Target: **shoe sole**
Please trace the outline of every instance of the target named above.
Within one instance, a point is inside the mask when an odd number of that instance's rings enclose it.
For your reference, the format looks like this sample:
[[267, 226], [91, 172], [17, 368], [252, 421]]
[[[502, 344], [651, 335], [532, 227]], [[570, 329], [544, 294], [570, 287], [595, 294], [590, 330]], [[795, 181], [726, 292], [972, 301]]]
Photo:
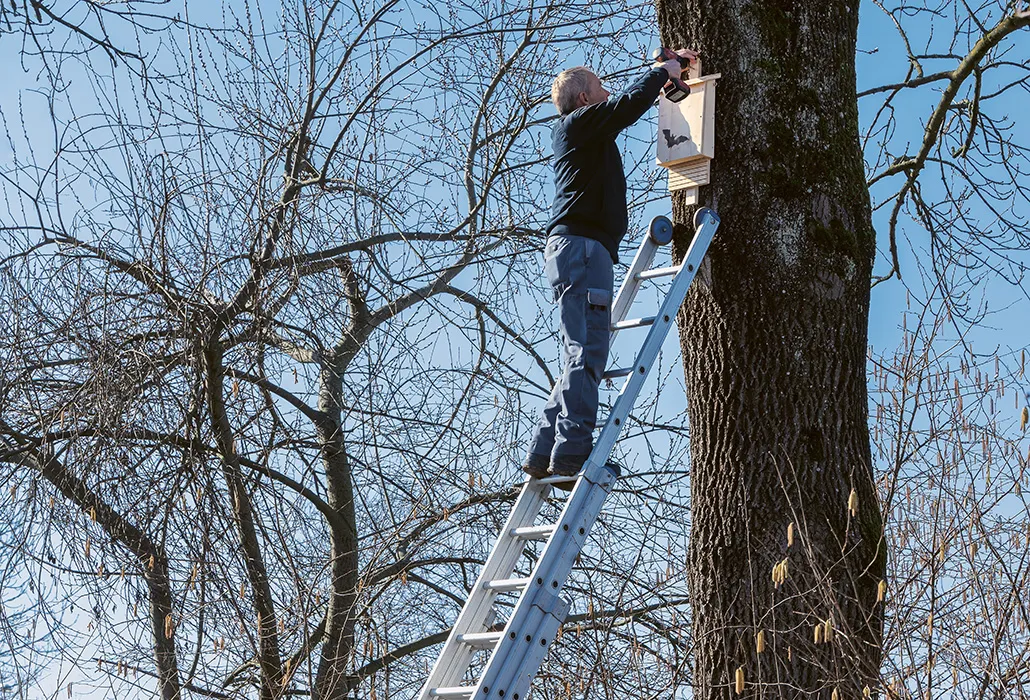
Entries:
[[522, 471], [527, 474], [533, 478], [540, 479], [550, 476], [546, 469], [535, 468], [526, 466], [522, 466]]

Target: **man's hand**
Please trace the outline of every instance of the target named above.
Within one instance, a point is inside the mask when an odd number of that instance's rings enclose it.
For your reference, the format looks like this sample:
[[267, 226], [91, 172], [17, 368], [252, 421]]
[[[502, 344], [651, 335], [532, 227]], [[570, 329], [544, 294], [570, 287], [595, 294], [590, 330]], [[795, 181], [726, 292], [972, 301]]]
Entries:
[[[680, 79], [682, 74], [683, 64], [678, 58], [664, 61], [656, 61], [653, 66], [663, 68], [668, 72], [670, 79]], [[677, 55], [691, 63], [695, 62], [698, 56], [697, 52], [687, 49], [680, 49], [675, 51]]]
[[667, 72], [671, 80], [679, 79], [682, 71], [682, 66], [678, 60], [670, 60], [663, 62], [656, 62], [652, 67], [659, 68], [664, 68]]

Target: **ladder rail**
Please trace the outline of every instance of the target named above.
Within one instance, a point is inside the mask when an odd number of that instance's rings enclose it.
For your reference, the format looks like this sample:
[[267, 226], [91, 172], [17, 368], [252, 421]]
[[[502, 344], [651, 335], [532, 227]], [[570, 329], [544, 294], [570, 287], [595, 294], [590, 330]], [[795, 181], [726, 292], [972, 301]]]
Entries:
[[682, 304], [719, 225], [720, 219], [712, 210], [705, 208], [698, 212], [699, 225], [686, 253], [680, 270], [673, 279], [670, 289], [661, 306], [634, 363], [633, 372], [628, 375], [596, 441], [589, 461], [596, 455], [603, 454], [603, 459], [596, 460], [601, 466], [607, 461], [640, 391]]
[[[624, 320], [636, 297], [641, 287], [642, 281], [641, 275], [646, 272], [653, 261], [659, 247], [670, 242], [672, 235], [672, 223], [668, 218], [660, 216], [651, 220], [649, 227], [649, 231], [634, 257], [613, 302], [611, 309], [611, 324], [616, 324]], [[610, 342], [614, 344], [618, 329], [611, 331]]]
[[519, 495], [505, 524], [467, 599], [466, 603], [453, 626], [421, 693], [422, 700], [429, 700], [433, 688], [457, 686], [477, 650], [460, 640], [461, 635], [486, 632], [487, 617], [491, 606], [498, 595], [511, 589], [485, 587], [488, 581], [511, 580], [511, 575], [524, 550], [525, 542], [521, 539], [510, 535], [512, 530], [532, 525], [552, 488], [549, 484], [535, 484], [528, 479]]
[[[577, 483], [567, 501], [555, 529], [561, 536], [551, 538], [544, 547], [532, 574], [530, 586], [519, 600], [505, 629], [505, 633], [487, 664], [473, 698], [503, 698], [515, 700], [525, 696], [531, 681], [564, 618], [552, 620], [540, 616], [554, 607], [604, 502], [616, 479], [612, 471], [602, 466], [592, 471], [597, 481], [585, 477]], [[596, 459], [592, 454], [588, 465]]]

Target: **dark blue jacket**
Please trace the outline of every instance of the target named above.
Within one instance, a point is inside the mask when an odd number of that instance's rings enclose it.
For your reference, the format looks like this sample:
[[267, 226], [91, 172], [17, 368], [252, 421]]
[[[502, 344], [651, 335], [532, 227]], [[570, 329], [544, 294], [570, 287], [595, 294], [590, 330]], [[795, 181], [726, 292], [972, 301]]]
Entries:
[[627, 230], [628, 219], [625, 176], [619, 151], [615, 140], [620, 131], [637, 121], [655, 101], [668, 76], [666, 69], [653, 68], [621, 94], [612, 96], [605, 102], [582, 107], [560, 118], [553, 128], [552, 138], [555, 191], [550, 220], [546, 230], [548, 235], [573, 235], [591, 238], [600, 241], [609, 252], [613, 261], [617, 263], [619, 245]]

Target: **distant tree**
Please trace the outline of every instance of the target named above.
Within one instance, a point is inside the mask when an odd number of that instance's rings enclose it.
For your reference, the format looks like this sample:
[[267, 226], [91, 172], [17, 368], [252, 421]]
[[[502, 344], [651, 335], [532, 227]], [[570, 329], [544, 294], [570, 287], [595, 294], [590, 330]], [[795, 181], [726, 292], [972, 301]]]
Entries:
[[[0, 5], [5, 75], [0, 240], [0, 698], [69, 691], [112, 697], [414, 697], [508, 510], [526, 431], [552, 379], [555, 346], [537, 259], [550, 191], [547, 87], [558, 69], [586, 61], [616, 85], [644, 55], [655, 19], [650, 4], [404, 4], [115, 2], [58, 0]], [[639, 449], [597, 524], [568, 589], [574, 608], [533, 689], [544, 698], [688, 697], [688, 686], [730, 697], [741, 666], [747, 695], [790, 696], [799, 687], [850, 697], [866, 683], [885, 697], [1026, 697], [1028, 548], [1023, 342], [973, 349], [1004, 303], [1025, 298], [1027, 147], [998, 102], [1027, 88], [1027, 66], [1014, 31], [1026, 23], [1016, 5], [880, 7], [896, 20], [909, 78], [862, 92], [862, 133], [854, 103], [854, 5], [674, 6], [658, 4], [666, 41], [701, 48], [707, 71], [720, 71], [717, 179], [702, 195], [724, 216], [713, 256], [681, 319], [693, 424], [680, 415], [678, 362], [660, 366], [660, 397], [638, 404], [625, 435]], [[863, 347], [873, 250], [867, 184], [875, 210], [883, 209], [881, 290], [908, 290], [895, 349]], [[665, 191], [654, 186], [653, 145], [644, 128], [624, 139], [635, 220]], [[914, 101], [925, 106], [926, 141], [917, 153], [903, 126]], [[814, 632], [832, 617], [831, 643], [814, 646]], [[872, 616], [853, 628], [854, 599]], [[693, 211], [676, 201], [676, 220], [685, 225]], [[756, 595], [750, 608], [727, 595]], [[825, 106], [839, 94], [844, 116]]]
[[[140, 695], [274, 698], [301, 692], [320, 699], [416, 692], [435, 643], [444, 637], [513, 491], [522, 396], [547, 392], [522, 380], [527, 365], [547, 368], [529, 331], [537, 316], [517, 313], [538, 274], [531, 252], [540, 249], [549, 84], [567, 45], [615, 47], [644, 16], [641, 7], [612, 3], [407, 6], [393, 0], [371, 7], [334, 2], [193, 4], [174, 11], [163, 3], [15, 3], [2, 10], [30, 86], [2, 106], [11, 158], [5, 159], [0, 266], [0, 448], [8, 532], [3, 551], [10, 676], [27, 685], [36, 670], [70, 658], [75, 678]], [[603, 617], [631, 615], [640, 607], [600, 609]]]

